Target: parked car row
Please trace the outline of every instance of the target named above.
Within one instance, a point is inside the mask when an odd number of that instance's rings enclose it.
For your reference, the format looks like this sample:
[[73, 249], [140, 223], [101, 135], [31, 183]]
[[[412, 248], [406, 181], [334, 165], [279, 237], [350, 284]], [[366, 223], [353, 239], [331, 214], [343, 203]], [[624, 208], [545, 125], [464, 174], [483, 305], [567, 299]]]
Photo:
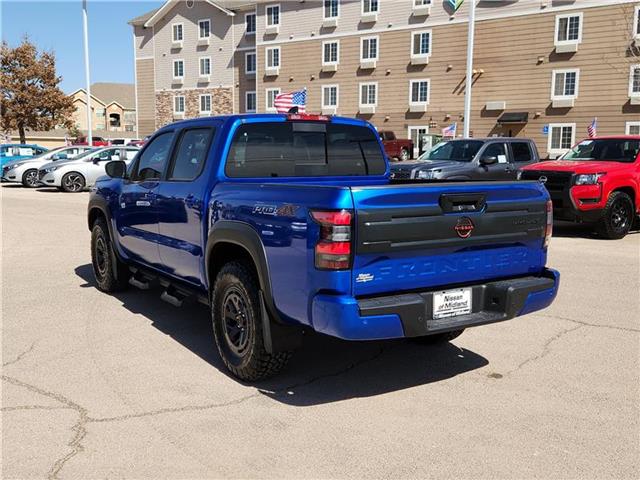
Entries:
[[640, 214], [640, 136], [618, 136], [584, 139], [558, 160], [540, 161], [535, 143], [530, 139], [493, 137], [489, 138], [457, 139], [441, 142], [416, 160], [391, 164], [391, 178], [396, 181], [418, 181], [513, 180], [538, 180], [544, 183], [552, 198], [555, 219], [592, 224], [602, 236], [612, 239], [622, 238], [632, 229]]
[[27, 188], [46, 187], [54, 187], [67, 192], [78, 192], [92, 186], [99, 177], [105, 175], [105, 166], [109, 161], [122, 160], [126, 163], [130, 163], [140, 148], [131, 146], [123, 147], [110, 147], [96, 148], [85, 146], [71, 146], [52, 150], [35, 157], [9, 162], [2, 167], [2, 180], [8, 182], [20, 183]]

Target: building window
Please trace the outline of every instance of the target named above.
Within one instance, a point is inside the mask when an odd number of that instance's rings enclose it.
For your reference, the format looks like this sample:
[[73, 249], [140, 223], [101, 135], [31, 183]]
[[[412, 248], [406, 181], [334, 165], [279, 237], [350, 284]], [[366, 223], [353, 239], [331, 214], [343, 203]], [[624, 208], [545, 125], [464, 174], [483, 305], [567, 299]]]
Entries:
[[185, 110], [185, 97], [181, 95], [179, 95], [174, 97], [174, 114], [184, 114]]
[[413, 58], [420, 57], [428, 57], [431, 53], [431, 30], [426, 30], [428, 31], [412, 32], [412, 38], [411, 55]]
[[212, 110], [211, 105], [212, 107], [212, 96], [209, 94], [204, 94], [199, 96], [200, 104], [200, 113], [205, 114], [210, 114]]
[[629, 88], [629, 97], [640, 97], [640, 63], [635, 65], [631, 65], [630, 69]]
[[280, 88], [271, 88], [265, 90], [265, 107], [267, 112], [272, 112], [276, 111], [275, 106], [275, 97], [280, 94]]
[[183, 25], [182, 23], [172, 24], [172, 38], [173, 42], [178, 43], [183, 41]]
[[413, 0], [413, 5], [414, 7], [429, 6], [431, 5], [431, 0]]
[[362, 0], [362, 12], [363, 14], [374, 13], [378, 13], [379, 11], [379, 4], [378, 0]]
[[249, 91], [245, 92], [245, 111], [248, 113], [252, 113], [256, 112], [256, 92], [254, 91]]
[[423, 79], [419, 80], [410, 80], [410, 104], [417, 105], [425, 105], [429, 103], [429, 99], [430, 81], [427, 79]]
[[266, 68], [280, 68], [280, 47], [271, 47], [266, 49]]
[[199, 39], [206, 39], [210, 37], [211, 29], [210, 27], [211, 25], [209, 18], [204, 20], [199, 20], [198, 24], [199, 26]]
[[571, 148], [575, 142], [575, 124], [549, 124], [549, 132], [548, 149], [550, 153], [558, 154], [563, 153]]
[[245, 54], [245, 74], [255, 74], [256, 72], [256, 53], [254, 52], [248, 52], [246, 53]]
[[106, 109], [99, 108], [95, 110], [95, 113], [96, 117], [100, 118], [105, 116]]
[[250, 14], [245, 14], [245, 22], [246, 28], [245, 32], [248, 36], [249, 35], [255, 34], [256, 30], [256, 14], [254, 13], [248, 13]]
[[625, 133], [628, 135], [640, 135], [640, 122], [626, 122], [626, 126]]
[[338, 107], [338, 85], [326, 85], [322, 87], [322, 107]]
[[553, 70], [552, 85], [552, 99], [559, 99], [576, 98], [578, 94], [579, 69], [572, 69], [570, 70]]
[[173, 63], [173, 75], [174, 79], [180, 79], [184, 78], [184, 61], [182, 60], [174, 60]]
[[361, 60], [378, 60], [378, 37], [364, 37], [361, 41]]
[[280, 25], [280, 5], [268, 5], [266, 8], [266, 21], [267, 27], [272, 26], [276, 26]]
[[377, 83], [360, 83], [360, 89], [359, 104], [362, 108], [362, 106], [377, 106]]
[[339, 17], [339, 0], [324, 0], [324, 19], [333, 19]]
[[581, 42], [582, 38], [582, 13], [573, 14], [559, 15], [556, 18], [555, 45], [577, 44]]
[[200, 76], [203, 77], [207, 77], [211, 75], [211, 57], [201, 57], [199, 60], [200, 72]]
[[323, 65], [337, 65], [339, 62], [339, 41], [327, 41], [322, 44], [323, 53], [322, 62]]
[[636, 6], [634, 10], [634, 18], [632, 28], [633, 32], [633, 37], [636, 38], [640, 38], [640, 6]]

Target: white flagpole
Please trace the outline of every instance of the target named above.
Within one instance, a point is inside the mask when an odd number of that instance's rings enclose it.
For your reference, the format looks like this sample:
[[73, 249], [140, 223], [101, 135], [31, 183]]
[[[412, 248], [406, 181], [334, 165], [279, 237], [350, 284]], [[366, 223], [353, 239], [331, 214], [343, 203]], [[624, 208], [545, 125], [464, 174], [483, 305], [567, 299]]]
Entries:
[[466, 73], [464, 115], [464, 137], [467, 138], [470, 136], [471, 112], [472, 83], [473, 81], [473, 55], [474, 45], [475, 23], [475, 4], [476, 0], [470, 0], [469, 5], [468, 34]]
[[91, 102], [90, 79], [89, 56], [88, 31], [87, 8], [87, 0], [83, 0], [83, 23], [84, 45], [84, 58], [86, 82], [87, 106], [87, 138], [88, 146], [93, 146], [92, 129], [92, 115]]

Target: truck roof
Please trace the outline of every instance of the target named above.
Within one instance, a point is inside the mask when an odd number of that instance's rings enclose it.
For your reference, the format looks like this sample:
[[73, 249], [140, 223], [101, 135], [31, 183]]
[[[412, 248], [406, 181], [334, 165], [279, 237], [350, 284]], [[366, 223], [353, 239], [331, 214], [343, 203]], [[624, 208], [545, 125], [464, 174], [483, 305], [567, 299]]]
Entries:
[[291, 114], [269, 113], [249, 113], [245, 114], [237, 114], [195, 118], [183, 120], [166, 125], [163, 129], [171, 125], [187, 125], [195, 123], [202, 123], [203, 120], [213, 120], [227, 122], [232, 122], [238, 120], [249, 120], [253, 119], [274, 120], [284, 120], [293, 119], [290, 117], [295, 116], [294, 120], [305, 121], [303, 120], [314, 121], [331, 121], [338, 120], [342, 123], [346, 123], [354, 125], [371, 126], [369, 122], [355, 118], [329, 115], [309, 114]]

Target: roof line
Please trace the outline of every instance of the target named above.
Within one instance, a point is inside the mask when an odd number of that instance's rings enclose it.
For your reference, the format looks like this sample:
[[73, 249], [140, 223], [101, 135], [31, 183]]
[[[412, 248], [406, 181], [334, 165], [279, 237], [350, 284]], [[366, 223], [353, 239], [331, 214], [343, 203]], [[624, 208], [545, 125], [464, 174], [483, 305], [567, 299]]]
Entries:
[[[167, 12], [176, 4], [178, 0], [167, 0], [162, 7], [161, 7], [144, 23], [144, 27], [148, 27], [152, 26]], [[235, 16], [235, 13], [219, 5], [215, 2], [211, 0], [204, 0], [209, 4], [218, 9], [224, 13], [229, 16]]]

